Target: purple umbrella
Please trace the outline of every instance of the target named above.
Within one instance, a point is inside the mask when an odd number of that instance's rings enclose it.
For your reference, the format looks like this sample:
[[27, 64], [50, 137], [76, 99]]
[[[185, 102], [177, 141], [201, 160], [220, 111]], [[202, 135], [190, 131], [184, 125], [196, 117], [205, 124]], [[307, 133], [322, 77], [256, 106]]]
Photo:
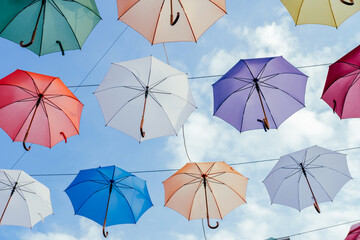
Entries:
[[214, 115], [219, 117], [233, 126], [241, 132], [248, 130], [264, 128], [265, 131], [271, 128], [277, 128], [280, 124], [297, 111], [304, 107], [304, 98], [307, 79], [308, 77], [288, 62], [282, 57], [250, 59], [241, 60], [213, 85], [214, 101]]

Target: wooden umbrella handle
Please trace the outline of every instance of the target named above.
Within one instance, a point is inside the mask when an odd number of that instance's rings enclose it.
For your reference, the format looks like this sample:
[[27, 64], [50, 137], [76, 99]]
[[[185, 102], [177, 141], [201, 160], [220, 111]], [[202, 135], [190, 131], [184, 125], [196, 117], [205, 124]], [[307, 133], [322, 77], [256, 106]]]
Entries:
[[348, 0], [350, 1], [343, 0], [341, 0], [339, 1], [346, 5], [350, 5], [348, 6], [354, 5], [354, 0]]

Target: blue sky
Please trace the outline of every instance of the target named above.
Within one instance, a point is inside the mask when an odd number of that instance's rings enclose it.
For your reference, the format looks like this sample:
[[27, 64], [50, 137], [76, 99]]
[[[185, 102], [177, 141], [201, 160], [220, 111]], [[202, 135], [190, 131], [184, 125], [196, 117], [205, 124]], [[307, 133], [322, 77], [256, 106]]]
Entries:
[[[355, 14], [337, 29], [328, 26], [308, 25], [295, 26], [290, 16], [279, 0], [262, 1], [227, 0], [227, 14], [210, 28], [196, 43], [167, 43], [166, 47], [171, 65], [193, 76], [223, 74], [242, 58], [268, 57], [282, 55], [295, 66], [301, 66], [333, 62], [357, 46], [360, 35], [357, 30], [360, 14]], [[278, 130], [272, 130], [266, 133], [261, 130], [250, 131], [239, 134], [235, 129], [220, 119], [212, 116], [212, 85], [217, 78], [189, 80], [198, 109], [187, 120], [185, 127], [189, 153], [193, 161], [223, 161], [230, 163], [275, 158], [316, 144], [334, 150], [356, 146], [360, 146], [360, 140], [358, 119], [340, 120], [320, 98], [328, 67], [301, 69], [309, 76], [306, 95], [306, 108], [301, 110], [282, 124]], [[130, 137], [105, 125], [101, 110], [93, 93], [94, 88], [79, 88], [75, 94], [84, 105], [80, 127], [80, 135], [69, 138], [67, 144], [60, 143], [50, 149], [35, 144], [14, 168], [25, 170], [28, 174], [49, 173], [76, 173], [82, 169], [111, 165], [116, 165], [128, 171], [174, 168], [181, 168], [187, 161], [182, 143], [181, 135], [145, 141], [140, 144]], [[279, 205], [272, 205], [262, 181], [276, 162], [236, 166], [235, 169], [250, 179], [247, 192], [247, 203], [227, 215], [220, 223], [220, 227], [215, 230], [206, 229], [208, 240], [234, 239], [253, 240], [284, 236], [320, 227], [358, 219], [357, 213], [360, 209], [358, 152], [347, 151], [350, 171], [354, 178], [340, 191], [333, 203], [321, 204], [322, 213], [318, 215], [312, 207], [301, 212]], [[8, 40], [0, 39], [0, 78], [18, 69], [59, 77], [67, 85], [78, 85], [126, 26], [117, 19], [116, 0], [106, 1], [96, 1], [103, 20], [97, 25], [85, 43], [81, 51], [69, 51], [63, 58], [60, 53], [51, 54], [40, 57]], [[32, 230], [14, 226], [1, 226], [0, 239], [39, 240], [71, 240], [102, 239], [101, 226], [81, 216], [74, 216], [71, 204], [63, 190], [74, 180], [72, 176], [53, 177], [35, 177], [50, 188], [54, 214], [35, 226]], [[189, 221], [176, 212], [164, 206], [164, 193], [162, 183], [172, 172], [157, 173], [136, 174], [147, 181], [154, 206], [146, 212], [136, 225], [117, 225], [108, 228], [110, 239], [203, 240], [201, 220]], [[129, 27], [83, 84], [99, 84], [113, 62], [118, 62], [152, 55], [165, 62], [166, 58], [161, 44], [151, 46], [148, 41]], [[10, 168], [24, 152], [21, 143], [13, 143], [4, 131], [0, 131], [1, 168]], [[350, 225], [298, 236], [293, 239], [343, 239], [346, 235]]]

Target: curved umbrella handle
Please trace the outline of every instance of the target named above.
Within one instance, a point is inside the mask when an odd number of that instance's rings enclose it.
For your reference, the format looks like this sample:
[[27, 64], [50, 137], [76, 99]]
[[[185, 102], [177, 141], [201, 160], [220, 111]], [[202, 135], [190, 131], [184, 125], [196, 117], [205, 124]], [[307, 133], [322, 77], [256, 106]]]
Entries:
[[103, 234], [105, 238], [108, 236], [108, 231], [105, 232], [105, 225], [103, 225]]
[[27, 131], [23, 140], [23, 146], [26, 151], [28, 151], [32, 148], [30, 147], [32, 146], [26, 147], [26, 143], [25, 142], [28, 136], [29, 131]]
[[140, 133], [142, 138], [146, 137], [145, 136], [145, 132], [143, 130], [142, 125], [140, 128]]
[[170, 25], [173, 26], [178, 22], [180, 15], [179, 11], [178, 13], [177, 11], [177, 15], [174, 21], [173, 18], [173, 14], [170, 15]]
[[35, 38], [36, 32], [36, 28], [33, 32], [32, 37], [30, 42], [26, 44], [24, 44], [24, 41], [22, 41], [20, 42], [20, 46], [25, 48], [26, 47], [27, 47], [33, 44]]
[[337, 104], [335, 99], [333, 99], [334, 106], [333, 107], [333, 113], [335, 113], [336, 105]]
[[60, 133], [63, 137], [65, 141], [66, 144], [67, 142], [67, 138], [64, 132], [60, 132]]
[[319, 206], [316, 200], [315, 199], [315, 203], [313, 205], [317, 212], [320, 213], [321, 213], [320, 210]]
[[218, 228], [219, 224], [219, 223], [217, 220], [216, 225], [217, 226], [211, 226], [210, 224], [209, 217], [207, 217], [207, 221], [208, 225], [209, 228], [214, 229]]
[[350, 5], [348, 6], [354, 5], [354, 0], [349, 0], [349, 2], [345, 0], [341, 0], [339, 1], [346, 5]]

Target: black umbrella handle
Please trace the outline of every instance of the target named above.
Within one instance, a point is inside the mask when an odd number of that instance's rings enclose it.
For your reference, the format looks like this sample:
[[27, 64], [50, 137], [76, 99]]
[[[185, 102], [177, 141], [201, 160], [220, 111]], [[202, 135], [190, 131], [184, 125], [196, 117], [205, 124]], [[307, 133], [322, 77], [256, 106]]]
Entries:
[[170, 0], [171, 13], [170, 14], [170, 25], [173, 26], [178, 22], [180, 15], [179, 11], [178, 13], [177, 11], [177, 15], [174, 21], [173, 16], [173, 5], [172, 0]]
[[344, 0], [340, 0], [340, 2], [342, 2], [344, 4], [349, 6], [354, 5], [354, 0], [350, 0], [348, 1]]

